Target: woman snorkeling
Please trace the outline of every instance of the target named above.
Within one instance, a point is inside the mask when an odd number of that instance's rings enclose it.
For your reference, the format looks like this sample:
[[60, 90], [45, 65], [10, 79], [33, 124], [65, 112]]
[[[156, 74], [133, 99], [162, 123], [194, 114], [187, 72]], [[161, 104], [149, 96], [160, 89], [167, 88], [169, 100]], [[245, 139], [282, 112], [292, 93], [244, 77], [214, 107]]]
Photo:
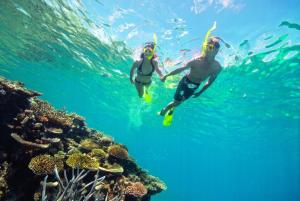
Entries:
[[[158, 67], [158, 63], [156, 59], [155, 49], [156, 47], [156, 41], [154, 42], [150, 42], [146, 43], [144, 47], [143, 52], [140, 57], [140, 60], [134, 62], [130, 72], [130, 79], [131, 83], [135, 85], [139, 96], [140, 98], [144, 97], [146, 102], [151, 102], [151, 97], [148, 93], [148, 89], [151, 84], [152, 80], [151, 80], [153, 72], [156, 71], [158, 75], [162, 78], [164, 76]], [[137, 69], [137, 73], [134, 79], [135, 69]]]

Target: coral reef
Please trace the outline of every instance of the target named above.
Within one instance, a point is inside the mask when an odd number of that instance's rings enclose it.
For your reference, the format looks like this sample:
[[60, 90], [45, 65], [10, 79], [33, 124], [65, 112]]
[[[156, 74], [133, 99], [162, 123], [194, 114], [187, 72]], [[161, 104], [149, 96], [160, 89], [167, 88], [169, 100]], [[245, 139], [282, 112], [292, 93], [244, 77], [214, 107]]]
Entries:
[[[101, 193], [101, 189], [96, 189], [96, 185], [102, 184], [100, 183], [105, 179], [105, 175], [99, 178], [99, 173], [97, 172], [94, 177], [94, 178], [95, 179], [87, 184], [84, 183], [84, 179], [88, 176], [89, 172], [90, 171], [82, 170], [80, 172], [78, 168], [76, 172], [73, 168], [72, 171], [71, 179], [70, 180], [67, 176], [66, 171], [64, 171], [64, 179], [61, 178], [58, 172], [57, 168], [54, 169], [56, 179], [57, 179], [59, 186], [56, 196], [55, 197], [52, 193], [49, 197], [51, 198], [49, 200], [63, 200], [70, 201], [68, 200], [77, 201], [87, 201], [91, 199], [92, 197], [95, 200], [99, 198]], [[43, 184], [43, 188], [41, 198], [42, 196], [41, 200], [44, 201], [48, 200], [48, 197], [46, 194], [47, 182], [48, 175], [44, 179]]]
[[[167, 188], [165, 184], [157, 178], [150, 175], [141, 169], [129, 155], [126, 147], [115, 142], [113, 138], [97, 130], [88, 128], [83, 118], [74, 113], [69, 114], [63, 110], [57, 110], [48, 103], [39, 99], [40, 93], [26, 89], [22, 83], [10, 81], [0, 77], [0, 201], [47, 200], [54, 200], [57, 196], [65, 200], [72, 198], [76, 201], [79, 195], [75, 192], [80, 191], [84, 198], [92, 197], [98, 200], [121, 200], [125, 201], [132, 200], [146, 201], [150, 200], [151, 196]], [[135, 183], [143, 184], [138, 186], [132, 187]], [[139, 197], [134, 195], [143, 195]]]
[[96, 159], [86, 154], [83, 154], [79, 152], [77, 152], [72, 154], [68, 157], [68, 158], [66, 162], [67, 164], [68, 165], [73, 168], [87, 169], [95, 170], [99, 169], [99, 164]]
[[147, 190], [144, 185], [140, 182], [134, 182], [132, 183], [131, 183], [127, 186], [125, 190], [125, 194], [138, 198], [140, 198], [144, 196], [146, 193], [147, 195]]
[[8, 187], [7, 184], [6, 179], [8, 168], [8, 164], [9, 163], [5, 162], [0, 166], [0, 200], [2, 199], [7, 192], [8, 191]]
[[109, 155], [114, 157], [118, 159], [122, 159], [125, 160], [129, 158], [128, 156], [128, 152], [126, 148], [125, 147], [121, 145], [115, 144], [116, 145], [112, 145], [108, 147], [108, 153]]
[[39, 155], [32, 158], [28, 166], [33, 172], [33, 173], [37, 175], [48, 174], [52, 174], [54, 170], [55, 167], [57, 167], [57, 169], [61, 170], [64, 168], [64, 164], [62, 160], [59, 158], [53, 157], [49, 155], [45, 154], [43, 155]]

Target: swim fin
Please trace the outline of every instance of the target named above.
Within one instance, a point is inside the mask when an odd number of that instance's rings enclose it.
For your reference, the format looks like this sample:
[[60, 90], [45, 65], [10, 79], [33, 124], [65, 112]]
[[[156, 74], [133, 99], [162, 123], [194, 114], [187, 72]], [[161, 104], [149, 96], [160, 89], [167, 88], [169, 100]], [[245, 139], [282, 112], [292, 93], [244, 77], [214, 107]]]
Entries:
[[167, 112], [164, 117], [163, 124], [165, 126], [170, 126], [172, 122], [173, 116], [173, 109], [171, 109], [168, 111]]
[[150, 93], [149, 94], [147, 90], [145, 90], [144, 95], [143, 97], [145, 102], [147, 103], [151, 103], [152, 101], [152, 97]]

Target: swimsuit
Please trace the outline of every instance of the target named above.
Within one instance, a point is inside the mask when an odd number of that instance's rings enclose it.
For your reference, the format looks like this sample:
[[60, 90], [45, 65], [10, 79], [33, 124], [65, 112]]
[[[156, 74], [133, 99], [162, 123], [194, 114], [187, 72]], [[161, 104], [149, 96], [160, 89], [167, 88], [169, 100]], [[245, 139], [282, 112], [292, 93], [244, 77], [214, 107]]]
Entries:
[[[154, 64], [153, 63], [153, 59], [150, 60], [150, 61], [152, 68], [151, 72], [147, 74], [143, 74], [142, 67], [144, 62], [144, 58], [141, 63], [137, 69], [138, 76], [139, 75], [144, 76], [152, 76], [152, 75], [155, 70]], [[142, 85], [146, 85], [146, 86], [151, 84], [152, 81], [151, 80], [148, 82], [144, 82], [138, 81], [135, 77], [135, 82]]]
[[195, 83], [189, 80], [186, 74], [181, 80], [178, 85], [175, 93], [174, 98], [177, 101], [182, 101], [187, 99], [192, 95], [193, 95], [197, 88], [199, 87], [200, 83]]

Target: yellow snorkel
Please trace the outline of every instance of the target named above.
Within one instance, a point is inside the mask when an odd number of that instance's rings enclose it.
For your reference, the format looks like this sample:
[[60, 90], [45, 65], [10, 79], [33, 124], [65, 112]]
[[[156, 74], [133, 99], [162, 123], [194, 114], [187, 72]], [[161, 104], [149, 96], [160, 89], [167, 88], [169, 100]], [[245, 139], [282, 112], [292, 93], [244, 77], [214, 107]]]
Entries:
[[202, 53], [204, 57], [206, 53], [206, 51], [208, 40], [211, 34], [217, 27], [216, 22], [214, 22], [213, 26], [208, 30], [205, 36], [204, 43], [203, 41], [202, 48]]
[[[157, 36], [154, 32], [153, 36], [153, 40], [154, 40], [153, 44], [153, 48], [151, 54], [148, 56], [147, 57], [148, 60], [151, 60], [154, 55], [156, 49], [157, 43]], [[144, 51], [145, 53], [145, 48]]]

